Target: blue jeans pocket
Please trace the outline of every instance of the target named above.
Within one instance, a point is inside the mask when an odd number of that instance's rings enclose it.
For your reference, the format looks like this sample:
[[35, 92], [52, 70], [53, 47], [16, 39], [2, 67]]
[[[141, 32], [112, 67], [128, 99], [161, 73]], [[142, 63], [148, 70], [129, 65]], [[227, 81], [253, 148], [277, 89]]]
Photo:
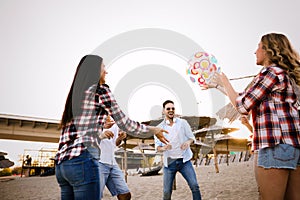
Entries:
[[284, 161], [294, 160], [296, 156], [296, 150], [293, 146], [285, 144], [278, 144], [280, 145], [276, 145], [275, 149], [274, 147], [272, 153], [273, 154], [273, 158], [277, 160]]
[[80, 161], [76, 162], [69, 163], [71, 164], [69, 165], [64, 165], [64, 171], [68, 173], [65, 173], [66, 179], [68, 180], [70, 184], [75, 186], [83, 183], [85, 179], [84, 178], [84, 161]]
[[70, 160], [63, 161], [59, 166], [60, 172], [56, 174], [58, 174], [58, 178], [62, 181], [66, 181], [67, 182], [74, 187], [75, 186], [77, 186], [91, 183], [95, 182], [99, 182], [99, 161], [95, 159], [93, 159], [91, 155], [89, 153], [85, 152], [83, 154]]

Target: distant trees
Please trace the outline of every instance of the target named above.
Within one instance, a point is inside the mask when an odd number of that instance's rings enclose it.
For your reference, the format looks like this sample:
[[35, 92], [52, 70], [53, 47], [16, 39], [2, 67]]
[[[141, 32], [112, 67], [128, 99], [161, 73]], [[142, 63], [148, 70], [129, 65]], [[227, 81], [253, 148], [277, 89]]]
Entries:
[[14, 167], [12, 170], [12, 175], [20, 175], [22, 171], [22, 167]]
[[1, 170], [0, 171], [0, 177], [3, 176], [19, 175], [21, 174], [22, 168], [23, 167], [13, 167], [15, 168], [10, 169], [12, 168], [5, 168]]
[[9, 168], [4, 168], [4, 169], [0, 171], [0, 176], [10, 176], [12, 174], [12, 170]]

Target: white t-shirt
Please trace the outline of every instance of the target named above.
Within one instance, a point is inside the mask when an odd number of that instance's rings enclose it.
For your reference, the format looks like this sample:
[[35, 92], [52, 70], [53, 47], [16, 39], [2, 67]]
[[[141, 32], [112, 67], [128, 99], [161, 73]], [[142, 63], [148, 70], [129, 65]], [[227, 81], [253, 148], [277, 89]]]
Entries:
[[102, 139], [100, 143], [101, 154], [100, 157], [100, 162], [102, 163], [114, 165], [118, 165], [117, 164], [115, 157], [115, 154], [114, 154], [116, 146], [116, 140], [118, 136], [118, 133], [119, 129], [117, 125], [115, 123], [111, 128], [107, 129], [104, 129], [103, 132], [106, 130], [109, 130], [113, 132], [114, 133], [114, 137], [110, 139]]

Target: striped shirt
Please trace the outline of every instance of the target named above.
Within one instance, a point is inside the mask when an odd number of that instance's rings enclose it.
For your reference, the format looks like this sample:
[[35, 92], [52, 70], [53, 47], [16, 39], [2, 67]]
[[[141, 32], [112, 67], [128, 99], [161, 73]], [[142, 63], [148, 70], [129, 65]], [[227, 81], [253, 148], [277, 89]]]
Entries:
[[236, 101], [238, 111], [242, 114], [247, 114], [252, 110], [252, 116], [254, 129], [253, 146], [252, 145], [253, 150], [269, 147], [273, 147], [277, 144], [282, 143], [289, 144], [295, 147], [300, 147], [300, 129], [299, 114], [297, 108], [297, 98], [293, 89], [289, 78], [283, 69], [273, 66], [269, 66], [262, 70], [258, 76], [254, 79], [252, 87], [248, 88], [244, 92], [240, 94]]
[[80, 155], [83, 151], [89, 147], [97, 148], [100, 149], [100, 135], [102, 132], [104, 124], [108, 115], [112, 116], [112, 117], [120, 129], [127, 131], [127, 134], [140, 137], [144, 139], [153, 135], [149, 132], [146, 126], [130, 119], [122, 112], [117, 103], [112, 93], [109, 88], [106, 84], [98, 85], [100, 84], [93, 84], [85, 93], [85, 97], [82, 104], [82, 114], [79, 116], [75, 116], [73, 120], [66, 126], [62, 130], [60, 138], [58, 151], [55, 158], [58, 164], [64, 160], [68, 160]]

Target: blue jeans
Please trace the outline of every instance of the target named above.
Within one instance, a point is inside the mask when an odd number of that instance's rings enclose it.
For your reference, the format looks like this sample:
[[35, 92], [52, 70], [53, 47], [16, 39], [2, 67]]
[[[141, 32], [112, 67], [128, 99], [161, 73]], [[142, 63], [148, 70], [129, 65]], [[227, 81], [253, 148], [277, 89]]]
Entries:
[[177, 159], [169, 161], [168, 167], [164, 167], [163, 176], [163, 200], [171, 200], [173, 181], [174, 183], [175, 176], [177, 172], [180, 172], [187, 182], [192, 192], [193, 200], [201, 200], [201, 195], [199, 187], [194, 169], [190, 160], [184, 163], [182, 157], [181, 159]]
[[124, 175], [118, 165], [112, 165], [99, 162], [100, 170], [100, 189], [101, 197], [103, 197], [103, 192], [105, 185], [106, 185], [112, 196], [116, 196], [116, 195], [128, 193], [130, 192], [126, 182], [125, 181]]
[[82, 200], [86, 199], [93, 200], [100, 200], [100, 184], [99, 161], [93, 158], [93, 157], [86, 149], [80, 156], [72, 158], [71, 160], [66, 160], [57, 165], [56, 166], [56, 178], [59, 185], [61, 189], [61, 200]]

